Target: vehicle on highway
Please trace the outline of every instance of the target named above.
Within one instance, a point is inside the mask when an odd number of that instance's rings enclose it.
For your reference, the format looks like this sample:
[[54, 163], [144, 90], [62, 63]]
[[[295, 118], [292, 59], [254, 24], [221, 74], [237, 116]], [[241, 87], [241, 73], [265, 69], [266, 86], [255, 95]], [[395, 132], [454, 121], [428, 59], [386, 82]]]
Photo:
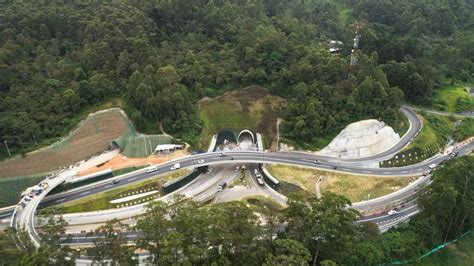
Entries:
[[202, 160], [198, 160], [197, 163], [197, 164], [201, 164], [205, 163], [205, 160], [201, 159]]
[[120, 182], [120, 180], [114, 180], [113, 179], [112, 184], [114, 184], [114, 185]]
[[437, 167], [437, 165], [435, 164], [430, 164], [429, 167], [431, 169], [433, 169]]
[[222, 191], [227, 185], [227, 183], [225, 182], [221, 182], [223, 183], [219, 184], [218, 189], [218, 191]]
[[157, 171], [158, 169], [158, 167], [156, 166], [152, 166], [147, 169], [147, 173], [151, 173]]
[[225, 156], [227, 155], [223, 152], [222, 152], [218, 155], [221, 157]]
[[421, 174], [424, 176], [428, 176], [427, 175], [431, 174], [432, 170], [431, 169], [429, 170], [425, 171]]
[[234, 158], [232, 157], [230, 157], [230, 160], [234, 160]]
[[208, 174], [209, 174], [215, 169], [211, 168], [208, 168], [206, 172]]
[[39, 186], [34, 186], [36, 187], [33, 187], [31, 192], [35, 194], [33, 195], [39, 195], [43, 192], [43, 188]]
[[322, 163], [321, 160], [316, 160], [315, 159], [314, 164], [321, 164]]
[[28, 196], [27, 195], [24, 199], [25, 202], [30, 201], [32, 198]]
[[398, 212], [395, 210], [393, 209], [388, 211], [388, 215], [391, 216], [396, 215]]
[[257, 169], [254, 169], [254, 174], [256, 175], [260, 174], [259, 173]]
[[261, 175], [260, 175], [256, 177], [257, 183], [261, 186], [263, 186], [265, 184], [263, 179]]
[[176, 170], [181, 168], [180, 163], [176, 163], [172, 166], [171, 166], [170, 170], [173, 170], [171, 171]]
[[455, 157], [457, 156], [459, 152], [455, 151], [454, 151], [450, 153], [450, 156], [454, 158]]

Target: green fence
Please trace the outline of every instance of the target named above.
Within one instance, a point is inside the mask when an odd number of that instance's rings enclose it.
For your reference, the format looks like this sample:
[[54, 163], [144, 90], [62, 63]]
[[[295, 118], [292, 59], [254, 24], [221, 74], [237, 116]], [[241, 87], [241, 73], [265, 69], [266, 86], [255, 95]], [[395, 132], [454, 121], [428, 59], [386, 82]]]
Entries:
[[138, 157], [146, 157], [152, 154], [156, 146], [162, 144], [168, 144], [172, 143], [172, 137], [165, 135], [144, 135], [138, 136], [134, 134], [129, 134], [114, 141], [122, 150], [122, 154], [126, 156], [131, 158]]
[[0, 179], [0, 208], [13, 205], [19, 202], [20, 195], [22, 191], [29, 187], [36, 185], [45, 178], [45, 175], [36, 175], [34, 176], [23, 176], [4, 178]]

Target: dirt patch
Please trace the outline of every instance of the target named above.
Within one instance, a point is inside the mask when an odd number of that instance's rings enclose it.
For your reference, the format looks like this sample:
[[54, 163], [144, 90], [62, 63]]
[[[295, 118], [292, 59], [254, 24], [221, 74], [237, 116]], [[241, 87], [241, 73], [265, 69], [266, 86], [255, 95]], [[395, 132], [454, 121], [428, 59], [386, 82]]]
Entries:
[[183, 157], [189, 154], [184, 151], [177, 151], [171, 154], [163, 155], [156, 155], [150, 156], [146, 158], [129, 158], [120, 153], [107, 162], [99, 166], [87, 169], [87, 170], [82, 171], [77, 175], [82, 176], [94, 173], [111, 168], [113, 170], [115, 170], [129, 167], [138, 166], [157, 164], [163, 163], [171, 160]]
[[0, 178], [12, 176], [22, 176], [50, 172], [56, 170], [61, 167], [65, 167], [98, 154], [109, 148], [111, 141], [127, 134], [135, 134], [135, 130], [124, 112], [117, 108], [97, 112], [91, 115], [80, 123], [68, 136], [48, 147], [29, 153], [24, 157], [19, 156], [2, 162], [0, 162]]

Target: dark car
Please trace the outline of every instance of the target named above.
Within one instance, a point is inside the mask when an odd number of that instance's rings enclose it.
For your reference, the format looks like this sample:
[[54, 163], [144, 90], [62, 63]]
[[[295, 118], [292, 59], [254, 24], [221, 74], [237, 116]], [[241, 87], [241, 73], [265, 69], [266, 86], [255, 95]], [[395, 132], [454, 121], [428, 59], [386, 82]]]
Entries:
[[116, 184], [120, 182], [120, 180], [114, 180], [113, 179], [112, 184]]

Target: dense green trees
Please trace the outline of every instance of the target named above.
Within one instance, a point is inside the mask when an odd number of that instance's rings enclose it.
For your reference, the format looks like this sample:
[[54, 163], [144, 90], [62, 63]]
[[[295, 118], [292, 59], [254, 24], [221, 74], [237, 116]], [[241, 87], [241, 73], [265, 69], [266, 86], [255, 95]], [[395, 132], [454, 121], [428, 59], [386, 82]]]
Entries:
[[[404, 97], [396, 87], [402, 90], [406, 99], [418, 103], [426, 102], [437, 84], [447, 79], [472, 80], [473, 62], [472, 3], [459, 0], [442, 3], [435, 1], [421, 2], [367, 1], [283, 1], [275, 0], [234, 2], [218, 1], [149, 1], [145, 3], [123, 0], [91, 3], [73, 3], [25, 1], [0, 5], [1, 18], [0, 29], [0, 136], [15, 154], [63, 133], [72, 126], [72, 120], [84, 107], [100, 103], [115, 96], [127, 99], [127, 110], [140, 130], [157, 132], [161, 126], [165, 131], [194, 142], [200, 132], [201, 124], [197, 111], [196, 101], [203, 96], [214, 96], [224, 90], [256, 85], [268, 87], [274, 93], [289, 99], [283, 131], [287, 138], [312, 144], [329, 133], [334, 133], [349, 122], [363, 118], [380, 118], [389, 123], [395, 123], [397, 109]], [[355, 79], [347, 78], [348, 57], [356, 18], [366, 21], [362, 33], [360, 63], [354, 73]], [[327, 50], [327, 39], [339, 39], [345, 42], [342, 56], [331, 56]], [[377, 56], [366, 60], [364, 55], [377, 52]], [[2, 146], [0, 156], [6, 156], [6, 149]]]

